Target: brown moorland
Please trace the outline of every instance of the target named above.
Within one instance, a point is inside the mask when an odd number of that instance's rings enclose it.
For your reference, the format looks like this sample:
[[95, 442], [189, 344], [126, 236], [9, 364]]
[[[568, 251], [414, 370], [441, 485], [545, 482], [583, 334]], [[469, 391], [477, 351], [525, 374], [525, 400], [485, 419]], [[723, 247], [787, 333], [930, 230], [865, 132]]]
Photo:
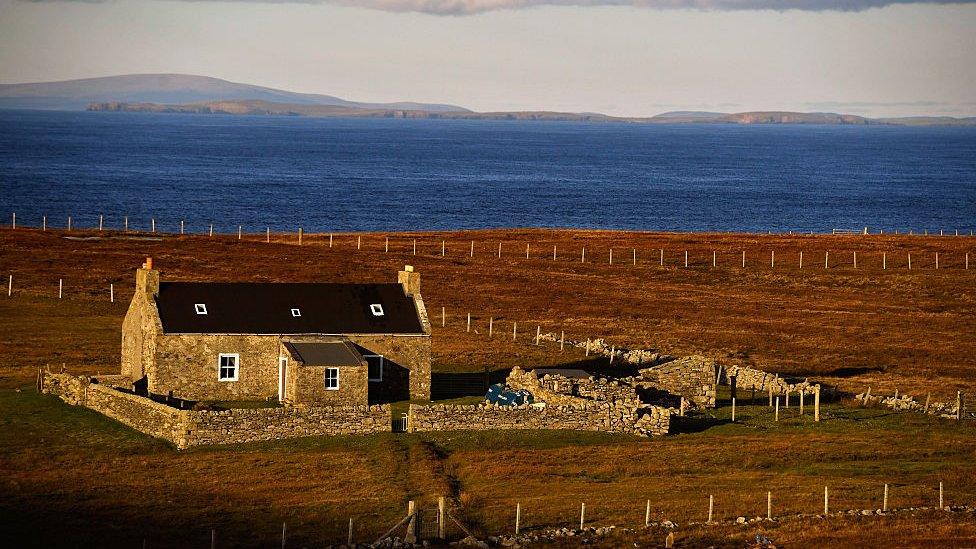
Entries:
[[[972, 424], [852, 406], [850, 402], [829, 405], [819, 425], [791, 410], [775, 424], [767, 407], [742, 405], [734, 425], [723, 407], [686, 433], [647, 441], [599, 433], [442, 433], [310, 439], [179, 452], [97, 415], [30, 391], [38, 366], [63, 364], [78, 374], [117, 371], [121, 320], [130, 294], [134, 267], [151, 254], [167, 280], [386, 281], [406, 262], [417, 267], [434, 326], [435, 371], [477, 371], [521, 365], [570, 364], [583, 360], [581, 352], [529, 344], [537, 325], [573, 338], [600, 337], [626, 347], [653, 347], [672, 354], [702, 353], [787, 374], [808, 375], [853, 391], [865, 387], [948, 397], [972, 384], [976, 345], [975, 270], [965, 270], [965, 253], [975, 256], [976, 240], [971, 237], [675, 234], [529, 230], [394, 234], [385, 253], [385, 235], [347, 235], [305, 235], [299, 247], [295, 235], [251, 236], [163, 236], [161, 241], [121, 239], [119, 234], [73, 231], [70, 236], [103, 237], [99, 240], [66, 240], [64, 231], [1, 230], [0, 275], [13, 274], [13, 296], [0, 299], [0, 465], [3, 480], [0, 519], [21, 546], [137, 546], [145, 538], [152, 547], [204, 546], [215, 528], [221, 545], [262, 547], [280, 542], [281, 522], [288, 523], [289, 547], [342, 542], [351, 516], [356, 519], [356, 539], [368, 540], [396, 522], [409, 498], [427, 504], [446, 494], [459, 506], [458, 517], [481, 533], [510, 532], [516, 502], [522, 503], [525, 528], [574, 524], [582, 500], [591, 523], [636, 526], [643, 521], [644, 501], [652, 498], [654, 518], [679, 521], [678, 546], [745, 545], [760, 531], [779, 543], [807, 546], [921, 545], [936, 538], [958, 546], [976, 542], [971, 516], [956, 513], [848, 519], [800, 519], [759, 526], [700, 528], [686, 522], [704, 520], [709, 493], [715, 495], [717, 518], [761, 515], [767, 490], [773, 491], [776, 514], [816, 513], [828, 484], [834, 509], [880, 507], [881, 485], [891, 482], [893, 507], [934, 505], [939, 480], [946, 483], [949, 504], [972, 502], [976, 491], [976, 433]], [[654, 545], [664, 539], [655, 532], [625, 542]], [[466, 312], [473, 313], [473, 334], [465, 333]], [[64, 299], [57, 299], [58, 279], [64, 279]], [[518, 341], [511, 342], [512, 322], [518, 322]], [[108, 302], [109, 284], [114, 284], [116, 303]], [[446, 326], [440, 327], [441, 306], [446, 310]], [[490, 316], [495, 334], [486, 335]]]

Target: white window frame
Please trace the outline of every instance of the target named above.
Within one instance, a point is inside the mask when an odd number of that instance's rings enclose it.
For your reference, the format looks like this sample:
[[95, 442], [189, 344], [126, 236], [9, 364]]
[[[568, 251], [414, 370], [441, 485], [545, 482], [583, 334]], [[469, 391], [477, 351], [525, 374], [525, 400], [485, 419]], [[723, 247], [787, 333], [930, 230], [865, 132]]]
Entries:
[[207, 308], [205, 303], [198, 303], [194, 304], [194, 309], [197, 315], [207, 315], [208, 313]]
[[370, 309], [373, 316], [384, 316], [384, 312], [382, 304], [371, 304]]
[[380, 360], [380, 374], [379, 378], [373, 378], [369, 377], [369, 373], [368, 360], [367, 363], [367, 374], [369, 382], [383, 382], [383, 371], [385, 367], [385, 359], [384, 355], [376, 354], [369, 354], [367, 355], [363, 355], [364, 360], [365, 359], [378, 357]]
[[291, 308], [291, 313], [292, 317], [302, 317], [301, 312], [299, 308]]
[[[219, 382], [233, 382], [239, 380], [240, 364], [240, 357], [238, 353], [220, 353], [218, 356], [217, 373]], [[234, 373], [232, 377], [222, 377], [222, 370], [223, 368], [222, 363], [224, 358], [233, 358], [234, 362]]]
[[[329, 367], [325, 369], [324, 380], [324, 384], [325, 390], [339, 390], [339, 368], [335, 367]], [[331, 371], [335, 373], [334, 378], [335, 386], [330, 387], [329, 383], [330, 379], [330, 375]]]

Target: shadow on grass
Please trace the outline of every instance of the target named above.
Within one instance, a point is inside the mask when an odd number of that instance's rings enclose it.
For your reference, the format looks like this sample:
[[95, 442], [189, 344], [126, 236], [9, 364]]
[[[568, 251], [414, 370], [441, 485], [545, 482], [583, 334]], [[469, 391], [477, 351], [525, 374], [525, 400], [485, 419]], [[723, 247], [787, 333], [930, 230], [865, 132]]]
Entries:
[[700, 433], [719, 426], [730, 424], [731, 420], [705, 416], [683, 416], [671, 415], [668, 435]]

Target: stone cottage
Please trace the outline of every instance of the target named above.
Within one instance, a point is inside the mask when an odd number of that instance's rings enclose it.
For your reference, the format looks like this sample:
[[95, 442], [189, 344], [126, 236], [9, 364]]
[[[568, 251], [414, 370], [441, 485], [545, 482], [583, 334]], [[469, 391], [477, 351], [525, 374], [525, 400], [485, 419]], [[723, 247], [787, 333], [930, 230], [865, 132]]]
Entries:
[[136, 290], [122, 326], [121, 373], [131, 379], [135, 392], [194, 401], [231, 401], [276, 399], [282, 403], [312, 405], [361, 405], [411, 399], [430, 400], [431, 364], [431, 329], [420, 290], [420, 276], [409, 266], [398, 273], [398, 283], [347, 284], [333, 283], [264, 283], [178, 282], [160, 281], [160, 273], [154, 269], [151, 257], [136, 273]]

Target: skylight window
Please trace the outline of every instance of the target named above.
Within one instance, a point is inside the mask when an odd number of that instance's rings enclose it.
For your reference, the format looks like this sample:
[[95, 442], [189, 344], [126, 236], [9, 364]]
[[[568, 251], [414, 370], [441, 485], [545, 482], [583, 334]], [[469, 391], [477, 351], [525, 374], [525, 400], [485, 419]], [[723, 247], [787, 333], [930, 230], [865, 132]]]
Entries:
[[291, 315], [294, 317], [301, 317], [301, 313], [300, 309], [296, 308], [292, 308], [291, 311]]
[[384, 316], [384, 312], [383, 308], [381, 304], [371, 304], [370, 307], [371, 313], [375, 316]]
[[206, 304], [200, 303], [198, 303], [193, 306], [197, 315], [206, 315], [208, 314]]

